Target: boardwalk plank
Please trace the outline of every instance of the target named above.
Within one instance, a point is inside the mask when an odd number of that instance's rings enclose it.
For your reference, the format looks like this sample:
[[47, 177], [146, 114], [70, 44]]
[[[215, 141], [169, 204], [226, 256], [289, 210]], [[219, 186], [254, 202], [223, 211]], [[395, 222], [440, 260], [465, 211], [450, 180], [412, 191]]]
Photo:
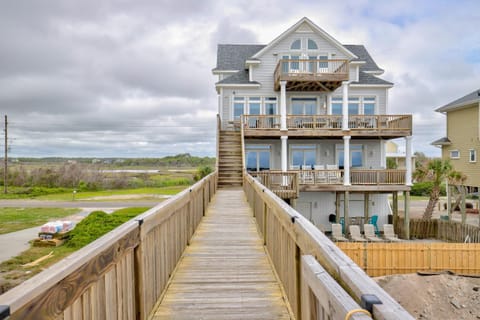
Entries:
[[259, 236], [252, 213], [241, 189], [221, 189], [214, 198], [206, 214], [191, 240], [190, 245], [184, 252], [171, 282], [158, 308], [154, 313], [154, 320], [172, 319], [291, 319], [286, 302], [263, 247], [263, 241]]

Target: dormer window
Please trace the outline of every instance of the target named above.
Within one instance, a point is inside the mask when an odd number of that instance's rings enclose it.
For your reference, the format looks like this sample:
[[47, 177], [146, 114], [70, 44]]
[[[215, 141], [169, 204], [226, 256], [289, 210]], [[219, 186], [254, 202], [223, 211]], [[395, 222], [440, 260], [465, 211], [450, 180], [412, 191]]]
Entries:
[[318, 50], [318, 48], [317, 44], [314, 40], [310, 39], [308, 39], [308, 47], [307, 45], [308, 50]]
[[301, 50], [301, 41], [300, 39], [296, 39], [291, 45], [290, 49], [293, 50]]

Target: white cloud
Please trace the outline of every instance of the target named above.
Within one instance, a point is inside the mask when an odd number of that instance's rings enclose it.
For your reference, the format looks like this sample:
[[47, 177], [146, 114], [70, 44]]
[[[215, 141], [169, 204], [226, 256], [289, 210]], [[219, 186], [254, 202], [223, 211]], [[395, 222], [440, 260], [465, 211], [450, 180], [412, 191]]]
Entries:
[[306, 0], [296, 2], [267, 0], [254, 2], [239, 0], [217, 2], [185, 0], [175, 1], [142, 0], [133, 2], [124, 0], [96, 2], [88, 0], [78, 2], [55, 0], [45, 3], [17, 0], [0, 3], [0, 104], [2, 112], [8, 114], [11, 122], [12, 156], [86, 155], [91, 156], [155, 156], [186, 152], [214, 156], [217, 101], [211, 69], [215, 66], [216, 43], [268, 43], [305, 15], [342, 43], [365, 45], [379, 65], [387, 71], [382, 77], [396, 84], [390, 91], [389, 112], [414, 114], [414, 149], [432, 155], [440, 155], [430, 142], [445, 135], [445, 118], [433, 110], [480, 87], [480, 36], [477, 31], [480, 14], [478, 1], [451, 2], [400, 0], [387, 2], [360, 0], [311, 2]]

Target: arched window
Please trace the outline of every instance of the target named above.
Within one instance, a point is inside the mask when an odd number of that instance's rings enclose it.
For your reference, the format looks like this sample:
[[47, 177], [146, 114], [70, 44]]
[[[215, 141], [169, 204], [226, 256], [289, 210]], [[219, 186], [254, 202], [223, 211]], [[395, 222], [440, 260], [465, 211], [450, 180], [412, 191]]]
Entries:
[[308, 39], [308, 47], [307, 45], [308, 50], [317, 50], [318, 48], [318, 47], [315, 41], [311, 39]]
[[301, 41], [300, 39], [296, 39], [291, 45], [290, 49], [293, 50], [300, 50], [301, 48]]

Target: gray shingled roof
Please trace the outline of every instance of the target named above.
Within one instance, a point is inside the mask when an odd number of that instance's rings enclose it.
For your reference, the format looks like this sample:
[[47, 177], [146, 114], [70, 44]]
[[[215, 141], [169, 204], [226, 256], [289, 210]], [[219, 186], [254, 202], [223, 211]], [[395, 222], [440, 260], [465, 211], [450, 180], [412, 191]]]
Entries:
[[259, 84], [261, 83], [255, 81], [251, 82], [249, 80], [249, 74], [247, 70], [240, 70], [234, 74], [216, 83], [219, 84]]
[[443, 137], [431, 143], [431, 145], [450, 145], [451, 143], [451, 141], [447, 138], [449, 137]]
[[392, 85], [394, 84], [390, 82], [379, 78], [371, 74], [366, 73], [360, 70], [359, 75], [359, 81], [357, 82], [351, 82], [351, 84], [359, 84], [378, 85]]
[[365, 61], [366, 63], [360, 67], [361, 72], [362, 71], [383, 71], [383, 69], [379, 68], [364, 46], [362, 45], [344, 45], [345, 49], [346, 48], [358, 57], [358, 59], [354, 59], [353, 61]]
[[478, 102], [480, 102], [480, 89], [478, 89], [470, 93], [465, 96], [451, 102], [435, 110], [438, 112], [445, 112], [470, 104]]
[[[253, 45], [231, 44], [219, 44], [217, 50], [217, 66], [213, 69], [214, 71], [225, 70], [238, 70], [240, 71], [222, 80], [217, 84], [258, 84], [258, 82], [249, 82], [248, 71], [245, 71], [245, 61], [251, 57], [267, 45]], [[346, 48], [359, 58], [353, 61], [365, 61], [366, 63], [360, 66], [359, 78], [359, 82], [351, 82], [355, 84], [388, 85], [393, 85], [392, 83], [379, 78], [373, 75], [362, 72], [363, 71], [384, 71], [377, 66], [377, 65], [363, 45], [345, 45]]]
[[245, 61], [259, 51], [265, 47], [265, 45], [248, 45], [226, 44], [219, 44], [217, 50], [217, 65], [214, 70], [245, 70]]

